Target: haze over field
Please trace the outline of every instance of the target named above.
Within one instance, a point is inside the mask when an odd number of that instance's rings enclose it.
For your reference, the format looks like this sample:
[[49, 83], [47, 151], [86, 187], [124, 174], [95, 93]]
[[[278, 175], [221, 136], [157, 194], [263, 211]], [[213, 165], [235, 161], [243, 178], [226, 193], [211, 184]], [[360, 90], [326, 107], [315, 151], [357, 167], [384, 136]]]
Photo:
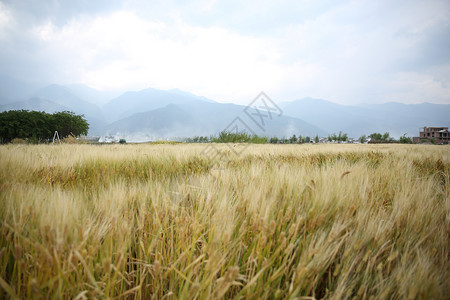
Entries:
[[34, 109], [52, 112], [66, 109], [85, 114], [91, 126], [90, 134], [151, 134], [158, 137], [214, 134], [225, 128], [260, 91], [265, 91], [283, 110], [283, 114], [266, 132], [255, 128], [256, 134], [287, 136], [292, 134], [325, 135], [342, 130], [354, 137], [364, 134], [389, 131], [393, 136], [416, 135], [421, 126], [450, 126], [450, 4], [446, 1], [293, 1], [247, 1], [243, 4], [236, 1], [119, 1], [76, 2], [70, 1], [22, 1], [0, 0], [0, 110], [17, 109]]

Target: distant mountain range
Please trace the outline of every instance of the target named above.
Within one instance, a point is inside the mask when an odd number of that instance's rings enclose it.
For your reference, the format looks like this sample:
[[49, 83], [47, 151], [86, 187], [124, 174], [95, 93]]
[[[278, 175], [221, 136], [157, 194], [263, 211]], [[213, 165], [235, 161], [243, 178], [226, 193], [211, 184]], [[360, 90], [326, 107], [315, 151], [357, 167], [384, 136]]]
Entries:
[[336, 133], [340, 131], [347, 133], [349, 136], [358, 137], [363, 134], [369, 134], [375, 132], [383, 133], [388, 132], [393, 136], [399, 137], [405, 133], [410, 136], [418, 136], [419, 128], [425, 126], [450, 126], [450, 105], [434, 104], [429, 103], [413, 104], [406, 104], [393, 102], [381, 104], [362, 104], [354, 106], [342, 105], [320, 99], [306, 98], [280, 104], [286, 114], [303, 120], [319, 127], [330, 133]]
[[[289, 102], [283, 102], [278, 105], [282, 110], [281, 116], [272, 113], [263, 117], [253, 112], [258, 120], [245, 113], [246, 106], [227, 103], [218, 103], [210, 99], [179, 90], [159, 90], [150, 88], [139, 91], [132, 91], [123, 93], [99, 91], [83, 85], [51, 85], [42, 87], [0, 76], [0, 111], [22, 109], [45, 111], [51, 113], [68, 109], [78, 114], [84, 114], [90, 125], [90, 135], [119, 135], [124, 136], [143, 135], [158, 138], [205, 136], [216, 134], [225, 129], [232, 130], [245, 130], [251, 133], [268, 136], [288, 137], [293, 134], [305, 136], [324, 136], [341, 131], [356, 138], [364, 134], [390, 132], [391, 136], [397, 137], [405, 133], [410, 136], [418, 135], [419, 128], [425, 126], [450, 126], [450, 105], [443, 105], [427, 103], [417, 104], [388, 103], [382, 104], [364, 104], [352, 106], [342, 105], [319, 99], [305, 98]], [[259, 119], [266, 122], [264, 127], [256, 124]]]
[[151, 133], [153, 135], [163, 137], [180, 137], [207, 136], [217, 134], [221, 131], [226, 129], [230, 131], [240, 131], [244, 130], [251, 134], [257, 134], [263, 136], [290, 136], [294, 134], [298, 134], [314, 136], [317, 135], [323, 136], [328, 133], [313, 125], [296, 118], [285, 116], [275, 117], [271, 120], [267, 120], [267, 126], [262, 129], [249, 118], [244, 112], [245, 106], [201, 101], [199, 101], [188, 101], [184, 103], [173, 104], [169, 104], [161, 108], [142, 113], [137, 113], [114, 122], [105, 127], [107, 133], [119, 135], [127, 135]]
[[118, 97], [113, 99], [103, 106], [103, 110], [107, 120], [114, 121], [131, 116], [132, 115], [138, 113], [146, 112], [161, 108], [170, 104], [180, 104], [200, 102], [206, 102], [215, 103], [215, 102], [206, 98], [198, 96], [185, 92], [176, 89], [167, 91], [149, 88], [137, 92], [133, 91], [127, 92]]

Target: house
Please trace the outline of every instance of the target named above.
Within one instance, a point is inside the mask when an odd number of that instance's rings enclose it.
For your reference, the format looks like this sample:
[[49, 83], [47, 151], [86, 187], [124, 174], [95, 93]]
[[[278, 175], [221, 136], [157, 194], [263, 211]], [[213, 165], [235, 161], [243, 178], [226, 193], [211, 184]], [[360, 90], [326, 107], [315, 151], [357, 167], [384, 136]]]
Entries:
[[450, 140], [450, 135], [448, 129], [448, 127], [424, 127], [422, 128], [421, 128], [419, 133], [419, 137], [414, 137], [412, 142], [419, 143], [424, 141], [428, 141], [433, 142], [437, 144], [449, 144]]

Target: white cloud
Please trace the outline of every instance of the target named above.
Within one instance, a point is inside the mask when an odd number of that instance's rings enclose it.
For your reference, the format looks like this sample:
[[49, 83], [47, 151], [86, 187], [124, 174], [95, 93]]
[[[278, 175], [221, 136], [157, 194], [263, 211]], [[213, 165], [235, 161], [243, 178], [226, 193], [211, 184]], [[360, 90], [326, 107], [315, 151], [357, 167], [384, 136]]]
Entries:
[[0, 4], [0, 40], [5, 39], [7, 36], [7, 31], [11, 29], [13, 26], [13, 21], [14, 21], [10, 11], [1, 1]]
[[217, 0], [202, 0], [181, 3], [168, 1], [153, 3], [131, 0], [117, 1], [104, 11], [97, 5], [91, 13], [86, 7], [78, 14], [79, 7], [68, 0], [63, 3], [68, 7], [66, 17], [52, 17], [51, 11], [61, 11], [48, 4], [32, 22], [23, 21], [34, 11], [29, 9], [22, 15], [0, 1], [0, 36], [5, 48], [0, 50], [0, 61], [3, 69], [14, 74], [39, 77], [55, 83], [81, 82], [97, 88], [106, 89], [178, 88], [221, 101], [247, 103], [263, 89], [276, 101], [284, 101], [309, 96], [345, 103], [398, 101], [417, 102], [421, 99], [433, 102], [450, 103], [450, 54], [447, 50], [450, 43], [446, 37], [450, 33], [449, 4], [446, 0], [421, 1], [371, 1], [321, 2], [306, 0], [301, 2], [286, 0], [275, 5], [267, 1], [232, 2]]
[[[440, 60], [450, 60], [450, 53], [443, 54], [439, 48], [446, 47], [438, 39], [443, 37], [442, 32], [450, 33], [449, 27], [440, 28], [444, 18], [442, 13], [433, 14], [436, 8], [410, 6], [406, 4], [394, 6], [389, 10], [378, 2], [367, 3], [362, 1], [352, 1], [345, 5], [340, 6], [304, 23], [290, 26], [286, 29], [283, 42], [283, 58], [285, 74], [284, 83], [281, 93], [283, 98], [293, 99], [305, 96], [319, 97], [341, 103], [378, 102], [393, 101], [418, 102], [420, 98], [433, 102], [450, 103], [448, 89], [439, 87], [446, 83], [450, 83], [447, 76], [442, 75], [450, 73], [448, 65], [439, 64], [440, 72], [431, 63], [437, 58], [429, 50], [440, 54]], [[410, 92], [398, 94], [396, 86], [397, 84]], [[440, 33], [433, 40], [429, 37], [436, 32]], [[422, 8], [423, 14], [418, 12]]]
[[78, 70], [73, 75], [86, 84], [103, 89], [156, 87], [164, 89], [178, 88], [190, 91], [216, 99], [227, 101], [238, 100], [247, 101], [253, 97], [256, 91], [280, 84], [281, 70], [277, 63], [278, 57], [277, 51], [271, 43], [271, 39], [250, 37], [240, 35], [221, 28], [205, 28], [190, 26], [180, 21], [173, 26], [158, 22], [146, 21], [129, 12], [117, 12], [108, 16], [81, 22], [73, 21], [60, 28], [56, 28], [50, 24], [42, 25], [34, 30], [39, 38], [51, 49], [52, 56], [69, 70]]

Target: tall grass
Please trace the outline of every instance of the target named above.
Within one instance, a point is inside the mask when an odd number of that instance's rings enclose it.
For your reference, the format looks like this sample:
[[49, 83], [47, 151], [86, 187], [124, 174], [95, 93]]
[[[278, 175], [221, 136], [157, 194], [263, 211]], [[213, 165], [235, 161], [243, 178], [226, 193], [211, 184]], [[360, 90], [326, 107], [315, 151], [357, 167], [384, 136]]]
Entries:
[[303, 296], [332, 299], [350, 298], [365, 299], [443, 299], [449, 296], [449, 249], [450, 215], [449, 179], [450, 157], [448, 147], [409, 145], [250, 145], [242, 155], [236, 157], [228, 144], [215, 145], [228, 158], [219, 169], [211, 159], [201, 154], [205, 145], [179, 145], [121, 145], [101, 146], [79, 145], [9, 145], [0, 147], [0, 298], [141, 298], [145, 299], [194, 298], [271, 298], [291, 299]]

